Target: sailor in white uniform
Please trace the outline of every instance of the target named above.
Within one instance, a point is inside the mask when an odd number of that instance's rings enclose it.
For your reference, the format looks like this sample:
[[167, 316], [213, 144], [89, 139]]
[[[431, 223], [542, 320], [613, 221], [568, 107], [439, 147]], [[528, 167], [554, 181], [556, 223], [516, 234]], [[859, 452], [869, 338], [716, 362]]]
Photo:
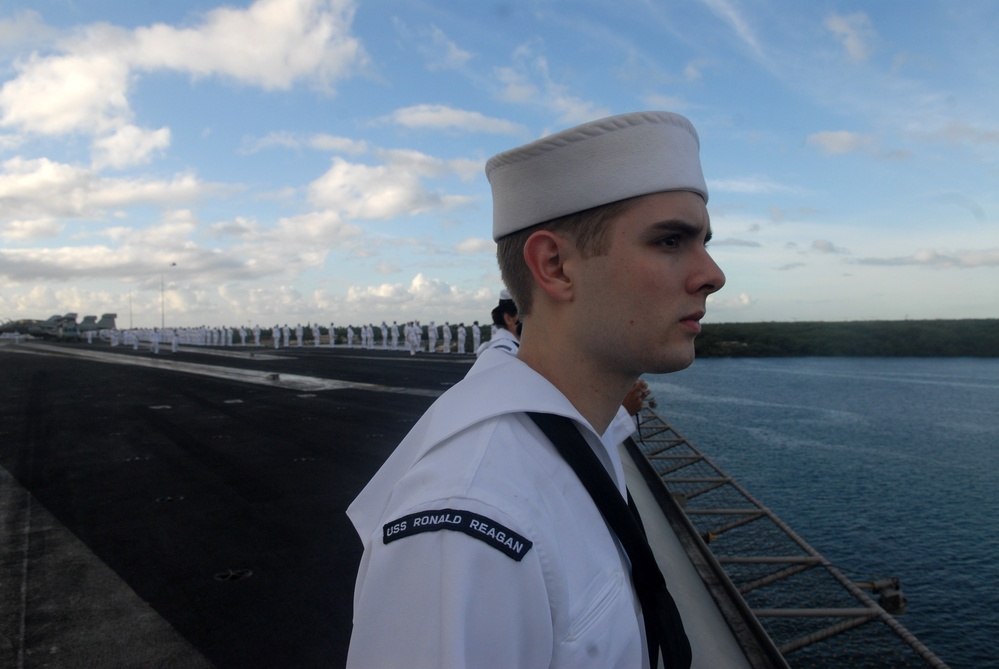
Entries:
[[523, 411], [540, 411], [570, 416], [586, 429], [585, 436], [624, 491], [623, 475], [615, 444], [604, 444], [566, 398], [543, 377], [507, 354], [509, 362], [472, 375], [445, 394], [410, 433], [347, 511], [365, 544], [354, 599], [354, 630], [347, 667], [482, 667], [642, 667], [645, 655], [639, 610], [631, 589], [627, 565], [585, 488]]
[[496, 349], [514, 356], [519, 348], [519, 337], [517, 333], [519, 328], [519, 318], [515, 303], [508, 290], [504, 288], [500, 293], [498, 305], [492, 309], [491, 315], [493, 320], [492, 333], [490, 339], [478, 346], [475, 351], [476, 356], [480, 357], [484, 352], [490, 349]]
[[437, 326], [434, 321], [430, 321], [427, 331], [428, 339], [428, 353], [435, 353], [437, 344], [438, 334]]
[[[347, 510], [364, 546], [354, 593], [354, 622], [347, 667], [474, 667], [633, 668], [654, 666], [660, 644], [674, 666], [690, 667], [690, 649], [679, 615], [646, 618], [633, 585], [632, 562], [573, 469], [525, 411], [567, 417], [595, 458], [596, 473], [625, 498], [625, 481], [618, 449], [620, 404], [641, 374], [676, 371], [690, 365], [707, 296], [722, 287], [725, 278], [705, 249], [710, 230], [697, 134], [686, 119], [666, 112], [641, 112], [591, 122], [493, 157], [486, 165], [494, 200], [493, 234], [503, 279], [516, 302], [523, 326], [518, 357], [496, 351], [491, 365], [483, 353], [466, 377], [435, 401]], [[604, 322], [628, 323], [624, 338], [607, 336]]]

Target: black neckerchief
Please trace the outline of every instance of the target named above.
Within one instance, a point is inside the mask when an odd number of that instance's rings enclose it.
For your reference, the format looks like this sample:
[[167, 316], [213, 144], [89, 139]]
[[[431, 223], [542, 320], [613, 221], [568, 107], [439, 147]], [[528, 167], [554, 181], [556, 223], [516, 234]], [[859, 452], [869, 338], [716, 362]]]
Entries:
[[571, 419], [553, 414], [526, 412], [552, 443], [577, 476], [593, 500], [608, 526], [621, 543], [631, 563], [633, 583], [642, 608], [651, 668], [657, 667], [658, 652], [661, 646], [665, 666], [669, 669], [689, 669], [692, 658], [690, 645], [675, 603], [668, 590], [646, 536], [630, 494], [627, 503], [608, 473]]

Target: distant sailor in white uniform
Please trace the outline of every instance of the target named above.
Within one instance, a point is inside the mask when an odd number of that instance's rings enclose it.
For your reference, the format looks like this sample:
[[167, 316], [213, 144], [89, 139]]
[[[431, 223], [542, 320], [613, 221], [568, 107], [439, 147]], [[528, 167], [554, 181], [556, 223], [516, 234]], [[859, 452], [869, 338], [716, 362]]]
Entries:
[[427, 332], [428, 336], [428, 353], [435, 353], [437, 344], [438, 334], [437, 327], [434, 321], [430, 321]]
[[[687, 119], [667, 112], [641, 112], [594, 121], [490, 158], [485, 167], [493, 192], [493, 233], [502, 277], [517, 306], [523, 329], [517, 356], [470, 374], [439, 398], [396, 449], [347, 510], [364, 546], [356, 583], [348, 667], [473, 667], [632, 668], [656, 666], [661, 657], [668, 667], [691, 667], [691, 651], [680, 615], [647, 548], [630, 554], [616, 533], [635, 524], [606, 523], [599, 507], [623, 508], [629, 518], [615, 419], [624, 398], [642, 373], [669, 373], [689, 366], [708, 295], [721, 288], [725, 277], [706, 251], [710, 230], [697, 134]], [[592, 496], [576, 473], [587, 467], [610, 494]], [[550, 439], [527, 412], [564, 429]], [[555, 441], [584, 456], [584, 465], [562, 458]], [[628, 324], [622, 336], [608, 336], [606, 322]], [[652, 585], [637, 592], [632, 579]]]
[[463, 323], [460, 323], [457, 328], [457, 352], [462, 354], [466, 353], [466, 341], [467, 337], [466, 328]]
[[500, 293], [498, 305], [491, 312], [493, 323], [491, 339], [482, 343], [475, 351], [476, 356], [480, 357], [486, 350], [493, 349], [515, 356], [519, 347], [519, 318], [515, 303], [507, 289], [503, 289]]

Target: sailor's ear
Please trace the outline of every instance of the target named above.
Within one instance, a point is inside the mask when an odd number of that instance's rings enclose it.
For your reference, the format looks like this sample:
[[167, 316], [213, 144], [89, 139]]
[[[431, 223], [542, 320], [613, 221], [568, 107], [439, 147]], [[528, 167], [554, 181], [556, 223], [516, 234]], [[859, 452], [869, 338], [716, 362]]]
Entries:
[[574, 249], [572, 243], [564, 237], [547, 230], [534, 232], [526, 241], [524, 247], [524, 259], [538, 287], [554, 301], [570, 301], [572, 297], [573, 283], [571, 277], [565, 272], [565, 262]]

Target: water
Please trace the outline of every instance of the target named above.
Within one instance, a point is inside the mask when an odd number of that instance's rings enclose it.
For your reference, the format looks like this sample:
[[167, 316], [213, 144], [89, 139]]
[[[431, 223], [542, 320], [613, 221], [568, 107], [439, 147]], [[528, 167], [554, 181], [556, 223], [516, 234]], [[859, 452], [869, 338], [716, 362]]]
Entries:
[[860, 582], [886, 576], [899, 576], [909, 607], [899, 620], [954, 669], [999, 666], [999, 360], [956, 358], [787, 358], [783, 359], [703, 359], [684, 372], [647, 378], [661, 415], [851, 578]]

